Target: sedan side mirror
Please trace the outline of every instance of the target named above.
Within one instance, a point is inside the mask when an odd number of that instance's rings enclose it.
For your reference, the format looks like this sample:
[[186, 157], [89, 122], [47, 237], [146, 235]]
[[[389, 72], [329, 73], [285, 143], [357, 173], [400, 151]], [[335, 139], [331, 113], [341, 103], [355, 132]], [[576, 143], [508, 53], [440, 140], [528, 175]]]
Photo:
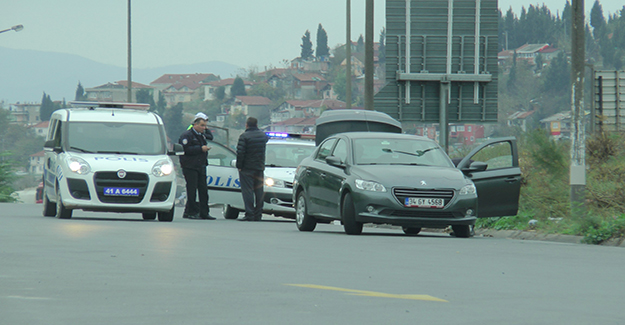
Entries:
[[173, 144], [173, 151], [168, 152], [168, 155], [174, 155], [179, 156], [184, 155], [184, 147], [180, 144], [177, 143]]
[[474, 161], [476, 162], [472, 162], [468, 168], [464, 168], [463, 171], [472, 172], [479, 172], [484, 171], [487, 169], [488, 165], [487, 163], [478, 161]]
[[345, 165], [341, 160], [341, 159], [335, 156], [327, 156], [325, 160], [329, 165], [342, 168], [346, 166]]

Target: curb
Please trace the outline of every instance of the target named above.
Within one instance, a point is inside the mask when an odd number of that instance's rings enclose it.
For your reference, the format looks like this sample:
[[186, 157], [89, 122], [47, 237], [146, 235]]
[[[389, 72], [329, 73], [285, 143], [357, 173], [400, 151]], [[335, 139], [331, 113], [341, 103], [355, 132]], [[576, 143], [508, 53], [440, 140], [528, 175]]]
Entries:
[[[583, 244], [582, 242], [583, 236], [579, 236], [558, 234], [547, 234], [531, 231], [509, 230], [476, 229], [475, 232], [476, 236], [480, 236], [498, 238], [507, 238], [519, 240], [529, 240], [548, 241], [564, 243], [579, 244]], [[599, 246], [625, 247], [625, 238], [621, 238], [617, 239], [611, 239], [598, 245]]]

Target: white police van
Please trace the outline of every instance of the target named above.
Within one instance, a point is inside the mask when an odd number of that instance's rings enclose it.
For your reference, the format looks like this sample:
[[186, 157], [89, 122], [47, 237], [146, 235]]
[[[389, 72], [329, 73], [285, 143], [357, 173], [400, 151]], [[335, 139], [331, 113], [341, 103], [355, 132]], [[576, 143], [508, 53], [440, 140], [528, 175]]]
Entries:
[[[305, 140], [306, 136], [285, 133], [267, 132], [269, 139], [266, 148], [266, 159], [263, 213], [288, 218], [296, 218], [292, 200], [293, 181], [298, 164], [315, 150], [314, 138], [310, 136], [310, 140]], [[209, 193], [209, 204], [214, 205], [222, 205], [224, 218], [229, 219], [235, 219], [245, 210], [242, 198], [238, 170], [235, 166], [236, 152], [218, 143], [209, 141], [211, 148], [208, 152], [207, 182]]]
[[148, 111], [150, 105], [128, 103], [80, 102], [70, 102], [71, 108], [56, 110], [51, 116], [47, 137], [44, 145], [45, 155], [44, 168], [43, 215], [66, 219], [72, 217], [72, 210], [79, 209], [87, 211], [122, 212], [141, 212], [144, 220], [169, 221], [173, 221], [176, 184], [176, 176], [173, 162], [169, 156], [185, 154], [182, 145], [173, 144], [173, 151], [168, 150], [165, 130], [161, 117], [154, 113]]

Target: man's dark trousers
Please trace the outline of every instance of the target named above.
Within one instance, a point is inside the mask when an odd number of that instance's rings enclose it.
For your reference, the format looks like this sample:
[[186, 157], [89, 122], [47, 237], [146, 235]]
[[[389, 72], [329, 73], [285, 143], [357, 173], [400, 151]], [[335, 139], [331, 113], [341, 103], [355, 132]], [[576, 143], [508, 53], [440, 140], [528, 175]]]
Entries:
[[[186, 180], [187, 202], [185, 210], [185, 214], [191, 215], [195, 215], [199, 213], [199, 217], [206, 217], [209, 215], [208, 208], [208, 198], [206, 170], [205, 168], [199, 169], [183, 168], [183, 174]], [[199, 200], [199, 209], [196, 200], [196, 190]]]
[[264, 176], [264, 171], [260, 170], [242, 169], [239, 173], [242, 193], [245, 209], [245, 219], [260, 221], [262, 217], [264, 189], [263, 190]]

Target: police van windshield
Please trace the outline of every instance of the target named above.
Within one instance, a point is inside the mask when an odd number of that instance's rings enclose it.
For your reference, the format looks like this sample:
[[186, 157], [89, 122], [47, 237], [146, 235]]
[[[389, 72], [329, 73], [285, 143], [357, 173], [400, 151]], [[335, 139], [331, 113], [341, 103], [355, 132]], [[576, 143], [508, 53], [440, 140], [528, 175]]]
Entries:
[[266, 160], [265, 165], [269, 167], [285, 167], [296, 168], [303, 159], [311, 155], [315, 148], [313, 145], [295, 144], [286, 144], [282, 143], [278, 144], [273, 144], [269, 143], [266, 147]]
[[164, 154], [166, 151], [166, 146], [163, 140], [159, 125], [151, 124], [90, 122], [70, 122], [68, 130], [68, 150], [86, 153], [108, 153], [127, 154], [150, 155]]

